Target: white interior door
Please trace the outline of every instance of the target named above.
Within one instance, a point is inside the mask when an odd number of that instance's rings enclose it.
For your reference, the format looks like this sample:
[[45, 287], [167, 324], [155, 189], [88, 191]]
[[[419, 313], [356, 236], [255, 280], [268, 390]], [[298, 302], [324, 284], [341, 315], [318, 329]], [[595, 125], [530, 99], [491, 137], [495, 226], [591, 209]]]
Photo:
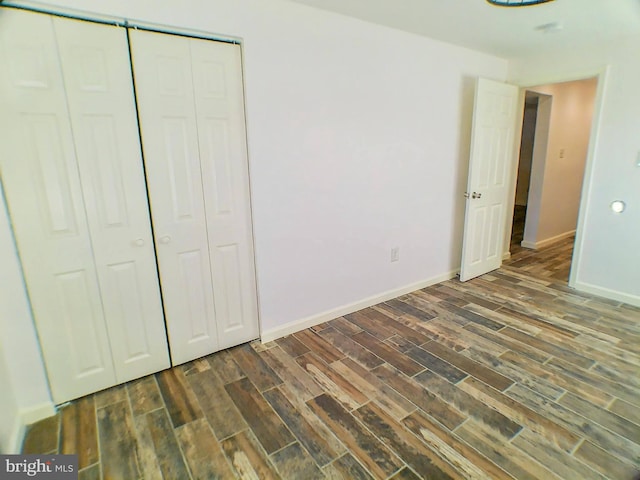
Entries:
[[204, 198], [200, 161], [189, 42], [187, 38], [137, 30], [132, 30], [130, 36], [143, 146], [163, 298], [173, 364], [179, 364], [208, 354], [219, 349], [210, 265]]
[[116, 383], [89, 233], [83, 204], [81, 188], [52, 22], [50, 16], [6, 9], [2, 11], [0, 31], [0, 129], [3, 133], [0, 145], [0, 169], [32, 306], [46, 363], [54, 400], [58, 403], [108, 387]]
[[87, 216], [112, 354], [118, 382], [124, 382], [166, 368], [170, 366], [149, 213], [133, 91], [126, 30], [119, 27], [54, 17], [53, 21], [61, 61]]
[[209, 247], [220, 348], [227, 348], [259, 337], [253, 248], [247, 152], [246, 147], [241, 51], [240, 45], [194, 39], [190, 39], [190, 43], [200, 154]]
[[500, 267], [502, 260], [503, 242], [506, 223], [506, 212], [509, 201], [511, 171], [514, 147], [518, 94], [518, 87], [484, 79], [478, 79], [476, 90], [473, 120], [469, 175], [466, 196], [465, 220], [460, 280], [465, 281]]

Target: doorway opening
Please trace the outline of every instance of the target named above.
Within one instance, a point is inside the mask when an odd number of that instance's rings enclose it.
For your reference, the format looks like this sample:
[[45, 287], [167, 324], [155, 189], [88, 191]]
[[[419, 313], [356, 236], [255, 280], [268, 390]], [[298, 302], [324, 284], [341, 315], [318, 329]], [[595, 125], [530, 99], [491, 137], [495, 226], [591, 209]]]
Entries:
[[514, 210], [510, 243], [511, 263], [519, 261], [519, 266], [527, 265], [532, 274], [567, 282], [569, 277], [585, 167], [589, 144], [598, 78], [594, 78], [530, 87], [525, 90], [525, 97], [521, 141], [514, 202]]

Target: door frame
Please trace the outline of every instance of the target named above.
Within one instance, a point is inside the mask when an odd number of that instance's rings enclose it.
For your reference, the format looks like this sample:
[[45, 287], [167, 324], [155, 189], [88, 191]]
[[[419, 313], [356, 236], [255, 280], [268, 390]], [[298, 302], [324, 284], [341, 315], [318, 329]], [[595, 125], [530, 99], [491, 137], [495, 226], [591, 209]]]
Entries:
[[510, 240], [512, 232], [512, 221], [515, 205], [515, 197], [522, 129], [522, 125], [526, 90], [536, 86], [597, 78], [597, 85], [592, 122], [581, 192], [574, 247], [572, 257], [568, 283], [569, 287], [575, 288], [579, 275], [581, 265], [580, 264], [584, 242], [584, 231], [586, 220], [586, 212], [590, 204], [595, 158], [595, 154], [599, 140], [602, 120], [602, 114], [607, 83], [609, 77], [610, 67], [607, 65], [602, 68], [580, 72], [573, 75], [544, 76], [527, 78], [529, 79], [514, 84], [520, 88], [515, 141], [511, 172], [511, 186], [507, 214], [508, 221], [505, 223], [503, 260], [510, 257]]

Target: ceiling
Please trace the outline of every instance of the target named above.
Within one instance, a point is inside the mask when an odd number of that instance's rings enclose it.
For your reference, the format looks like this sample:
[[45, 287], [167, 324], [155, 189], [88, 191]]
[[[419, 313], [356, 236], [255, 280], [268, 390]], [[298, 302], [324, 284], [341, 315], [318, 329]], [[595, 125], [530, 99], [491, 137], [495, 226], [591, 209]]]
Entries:
[[[550, 3], [524, 7], [498, 7], [490, 5], [484, 0], [291, 0], [299, 3], [338, 13], [507, 58], [526, 56], [537, 52], [552, 50], [562, 46], [568, 48], [583, 48], [613, 41], [622, 36], [640, 34], [640, 0], [556, 0]], [[552, 25], [547, 32], [536, 28], [544, 25]]]

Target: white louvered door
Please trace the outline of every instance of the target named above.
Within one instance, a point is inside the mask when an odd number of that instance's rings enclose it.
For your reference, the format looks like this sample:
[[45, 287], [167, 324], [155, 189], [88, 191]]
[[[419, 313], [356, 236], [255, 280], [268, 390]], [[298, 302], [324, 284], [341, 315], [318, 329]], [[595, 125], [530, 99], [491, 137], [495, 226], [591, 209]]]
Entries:
[[258, 326], [244, 123], [240, 49], [235, 45], [143, 31], [131, 31], [131, 44], [142, 135], [165, 310], [173, 362], [177, 364], [259, 337]]
[[168, 353], [140, 146], [126, 32], [123, 28], [61, 18], [53, 18], [63, 72], [84, 198], [112, 354], [118, 382], [123, 382], [169, 367]]
[[54, 399], [57, 403], [114, 385], [116, 381], [82, 196], [81, 188], [52, 22], [49, 16], [3, 9], [0, 30], [0, 92], [1, 100], [0, 117], [3, 140], [0, 144], [0, 167], [7, 200]]

